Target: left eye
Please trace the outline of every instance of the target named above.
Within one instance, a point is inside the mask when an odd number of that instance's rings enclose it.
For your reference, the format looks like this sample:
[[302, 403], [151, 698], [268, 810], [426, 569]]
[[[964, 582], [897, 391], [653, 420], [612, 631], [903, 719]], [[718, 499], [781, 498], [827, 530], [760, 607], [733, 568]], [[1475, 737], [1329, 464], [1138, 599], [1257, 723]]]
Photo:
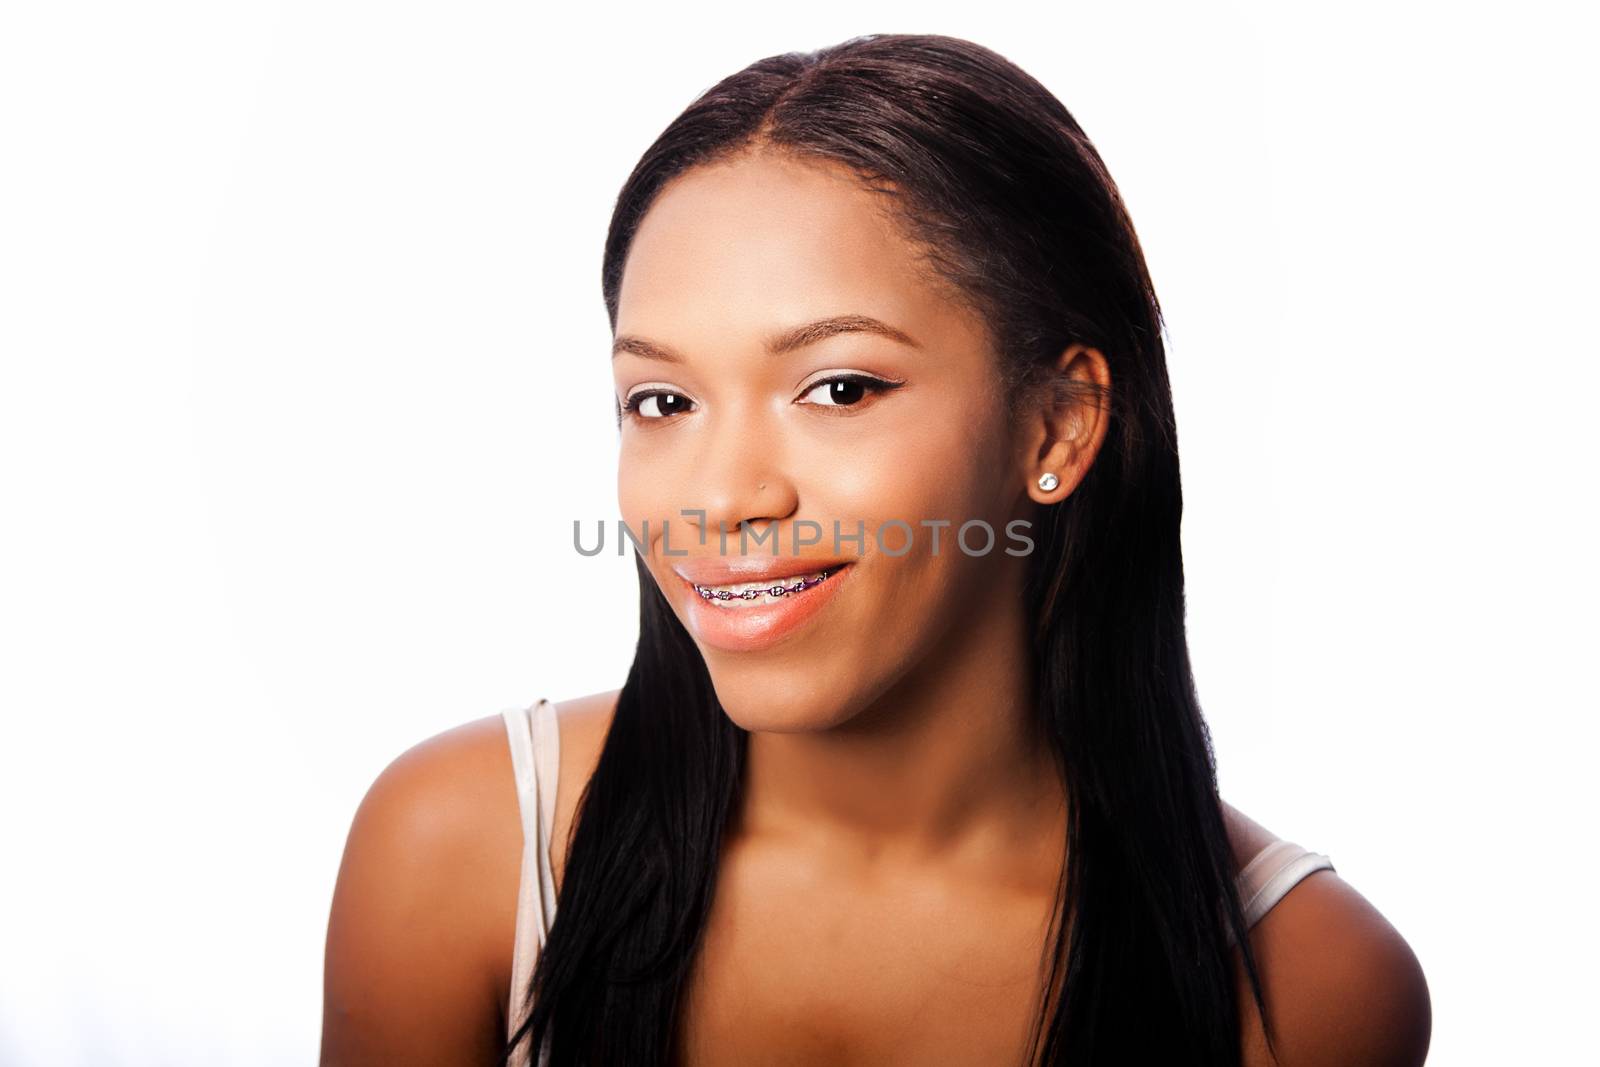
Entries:
[[888, 392], [902, 384], [865, 375], [842, 375], [820, 381], [805, 392], [801, 397], [818, 396], [823, 398], [806, 402], [825, 407], [851, 407], [859, 405], [867, 396]]

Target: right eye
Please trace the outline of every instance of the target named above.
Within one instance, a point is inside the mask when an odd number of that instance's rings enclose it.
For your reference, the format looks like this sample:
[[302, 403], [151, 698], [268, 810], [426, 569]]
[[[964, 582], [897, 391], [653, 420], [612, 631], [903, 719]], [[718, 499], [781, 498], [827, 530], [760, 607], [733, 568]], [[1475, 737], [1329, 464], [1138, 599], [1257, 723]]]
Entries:
[[630, 415], [648, 421], [660, 420], [673, 415], [684, 413], [692, 403], [684, 395], [665, 390], [642, 390], [631, 395], [621, 409], [621, 414]]

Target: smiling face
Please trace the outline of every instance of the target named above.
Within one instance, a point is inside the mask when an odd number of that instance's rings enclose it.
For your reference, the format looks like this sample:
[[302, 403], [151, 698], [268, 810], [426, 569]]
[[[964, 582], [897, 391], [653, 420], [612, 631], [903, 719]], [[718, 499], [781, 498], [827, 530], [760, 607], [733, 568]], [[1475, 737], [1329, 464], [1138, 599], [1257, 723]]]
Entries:
[[[691, 170], [670, 183], [647, 211], [628, 254], [618, 297], [614, 380], [621, 417], [619, 500], [622, 517], [637, 535], [649, 519], [647, 567], [702, 652], [723, 708], [745, 730], [821, 730], [848, 720], [933, 656], [954, 629], [992, 624], [991, 611], [1019, 612], [1022, 563], [1006, 523], [1030, 514], [1026, 468], [1007, 420], [995, 354], [981, 319], [927, 273], [913, 244], [895, 227], [881, 200], [842, 168], [759, 152]], [[782, 596], [707, 600], [695, 585], [731, 585], [739, 558], [786, 564], [762, 583], [788, 586]], [[960, 550], [955, 532], [972, 519], [986, 523], [994, 542], [982, 555]], [[976, 553], [990, 541], [982, 527], [972, 527], [965, 543]], [[846, 564], [817, 584], [814, 577], [835, 561]]]

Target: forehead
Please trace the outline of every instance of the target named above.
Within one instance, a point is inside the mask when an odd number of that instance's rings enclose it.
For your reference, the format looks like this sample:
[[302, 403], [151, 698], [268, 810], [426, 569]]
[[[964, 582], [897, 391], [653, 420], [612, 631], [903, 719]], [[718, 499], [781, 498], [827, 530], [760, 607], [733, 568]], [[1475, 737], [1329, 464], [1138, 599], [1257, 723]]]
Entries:
[[628, 255], [619, 292], [617, 331], [676, 332], [693, 339], [709, 328], [758, 332], [825, 314], [849, 312], [876, 316], [910, 329], [933, 318], [958, 315], [921, 263], [916, 249], [893, 220], [882, 194], [870, 191], [843, 166], [759, 153], [692, 169], [668, 184], [643, 218]]

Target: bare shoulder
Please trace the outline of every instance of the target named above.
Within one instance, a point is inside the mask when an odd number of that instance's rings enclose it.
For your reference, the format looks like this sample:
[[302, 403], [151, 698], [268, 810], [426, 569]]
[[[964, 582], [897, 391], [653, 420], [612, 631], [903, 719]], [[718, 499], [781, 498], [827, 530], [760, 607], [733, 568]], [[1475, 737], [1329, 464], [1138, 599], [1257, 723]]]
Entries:
[[[1321, 870], [1302, 879], [1251, 929], [1250, 940], [1258, 965], [1277, 1058], [1269, 1055], [1261, 1021], [1241, 966], [1237, 968], [1245, 1067], [1416, 1067], [1424, 1062], [1431, 1038], [1431, 1000], [1420, 962], [1404, 938], [1376, 907], [1335, 871]], [[1232, 808], [1225, 806], [1236, 856], [1245, 861], [1276, 837]]]
[[1276, 835], [1225, 801], [1222, 805], [1225, 825], [1232, 847], [1236, 871], [1242, 869], [1257, 853], [1277, 839]]
[[488, 1062], [499, 1055], [521, 858], [521, 823], [504, 719], [494, 714], [447, 730], [402, 751], [378, 775], [357, 807], [347, 838], [330, 911], [324, 969], [323, 1066], [372, 1062], [447, 1064]]
[[615, 689], [555, 703], [559, 737], [559, 766], [551, 850], [551, 863], [558, 892], [562, 882], [568, 845], [580, 797], [595, 769], [615, 712], [621, 689]]

